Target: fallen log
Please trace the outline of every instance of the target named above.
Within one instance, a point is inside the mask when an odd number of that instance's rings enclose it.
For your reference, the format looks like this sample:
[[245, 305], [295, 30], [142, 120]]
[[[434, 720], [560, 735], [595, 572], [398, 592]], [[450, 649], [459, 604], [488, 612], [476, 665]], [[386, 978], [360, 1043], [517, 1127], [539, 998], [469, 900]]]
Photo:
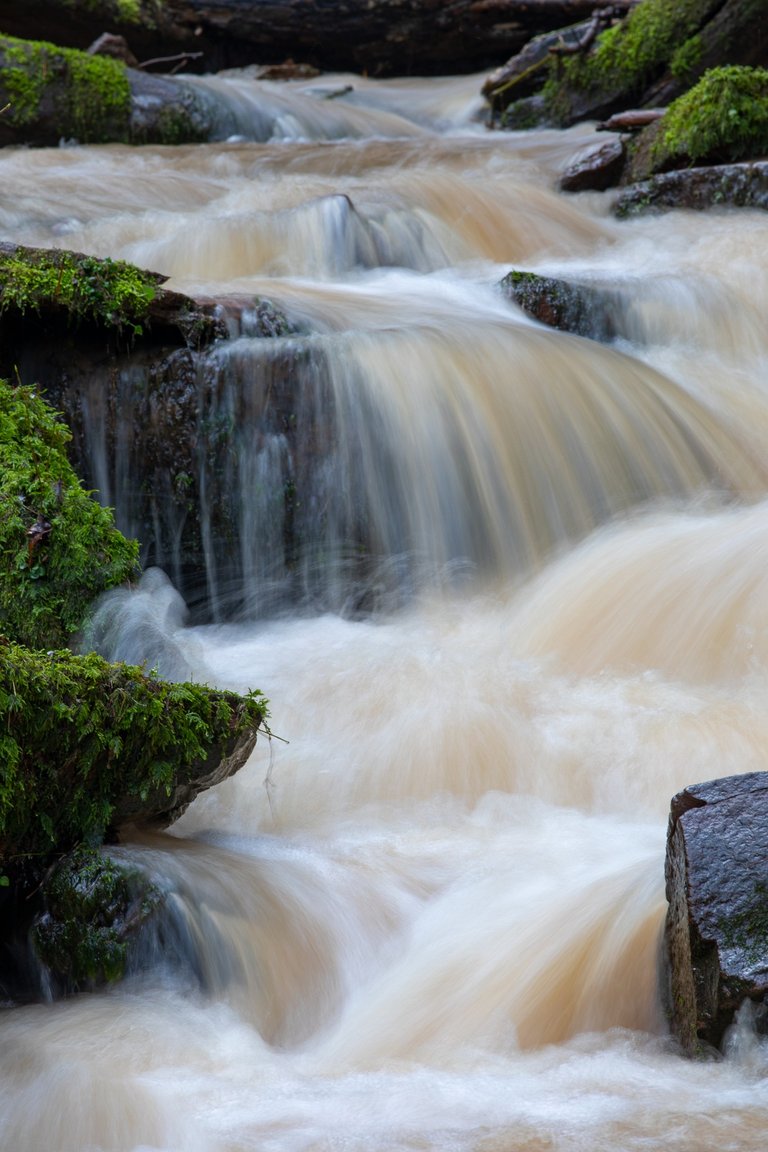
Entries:
[[[152, 0], [91, 0], [73, 5], [71, 0], [0, 0], [0, 25], [6, 34], [47, 39], [61, 45], [85, 48], [104, 31], [124, 35], [138, 59], [187, 51], [203, 52], [197, 71], [209, 71], [255, 63], [278, 63], [289, 57], [326, 70], [351, 70], [377, 75], [465, 73], [491, 68], [520, 50], [535, 35], [591, 18], [596, 0], [347, 0], [342, 4], [311, 0], [164, 0], [161, 5]], [[625, 12], [636, 0], [616, 0], [614, 7]]]

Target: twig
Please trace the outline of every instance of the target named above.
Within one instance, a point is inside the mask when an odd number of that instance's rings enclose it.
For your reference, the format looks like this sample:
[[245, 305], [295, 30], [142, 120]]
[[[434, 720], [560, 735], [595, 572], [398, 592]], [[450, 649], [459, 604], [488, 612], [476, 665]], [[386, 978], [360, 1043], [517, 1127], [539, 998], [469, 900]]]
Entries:
[[188, 52], [170, 56], [154, 58], [139, 63], [135, 66], [140, 69], [146, 68], [152, 65], [177, 62], [179, 66], [189, 60], [200, 58], [204, 56], [204, 52]]

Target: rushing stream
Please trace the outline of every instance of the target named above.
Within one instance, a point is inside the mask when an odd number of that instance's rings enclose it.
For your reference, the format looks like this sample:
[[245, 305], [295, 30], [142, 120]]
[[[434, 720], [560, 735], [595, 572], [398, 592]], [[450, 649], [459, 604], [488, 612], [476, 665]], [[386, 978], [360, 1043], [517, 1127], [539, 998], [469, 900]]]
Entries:
[[[243, 431], [232, 487], [239, 491], [240, 620], [228, 620], [218, 556], [207, 557], [213, 624], [190, 628], [168, 575], [152, 570], [136, 593], [110, 601], [109, 655], [158, 663], [166, 674], [267, 693], [275, 734], [236, 777], [200, 798], [168, 834], [117, 849], [149, 870], [168, 894], [168, 930], [126, 982], [110, 992], [3, 1012], [0, 1051], [0, 1149], [15, 1152], [765, 1152], [768, 1123], [768, 1053], [746, 1027], [730, 1036], [723, 1061], [683, 1060], [666, 1034], [657, 985], [666, 820], [671, 796], [687, 783], [766, 767], [768, 654], [768, 218], [757, 212], [676, 213], [617, 223], [606, 194], [558, 195], [557, 175], [593, 132], [488, 134], [480, 119], [479, 78], [378, 83], [347, 76], [282, 86], [235, 78], [196, 81], [221, 108], [222, 144], [173, 148], [74, 147], [0, 152], [0, 238], [124, 258], [170, 276], [170, 287], [209, 295], [260, 294], [277, 302], [302, 329], [304, 371], [321, 373], [333, 405], [307, 518], [311, 544], [294, 610], [286, 610], [279, 508], [264, 496], [288, 449]], [[512, 266], [610, 286], [622, 302], [621, 335], [609, 347], [538, 326], [495, 289]], [[244, 334], [214, 352], [224, 385], [247, 395], [267, 342]], [[346, 584], [345, 549], [361, 517], [377, 552], [365, 598]], [[121, 484], [106, 462], [102, 494], [121, 516]]]

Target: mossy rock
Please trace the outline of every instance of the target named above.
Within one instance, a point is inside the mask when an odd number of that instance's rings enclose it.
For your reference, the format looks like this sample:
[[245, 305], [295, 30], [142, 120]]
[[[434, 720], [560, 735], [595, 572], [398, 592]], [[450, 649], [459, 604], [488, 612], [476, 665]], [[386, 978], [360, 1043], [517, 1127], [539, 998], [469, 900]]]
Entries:
[[143, 271], [127, 263], [62, 250], [29, 248], [10, 244], [0, 244], [0, 314], [13, 309], [21, 313], [52, 311], [64, 311], [75, 328], [80, 322], [92, 322], [132, 335], [140, 335], [158, 293], [158, 284], [163, 278], [155, 273]]
[[742, 66], [730, 66], [709, 70], [696, 85], [672, 103], [662, 118], [642, 132], [633, 147], [624, 183], [632, 183], [672, 169], [738, 162], [747, 159], [758, 159], [768, 155], [768, 69]]
[[81, 843], [96, 845], [128, 822], [164, 826], [177, 817], [198, 793], [225, 778], [244, 763], [267, 716], [266, 700], [256, 691], [243, 696], [194, 684], [165, 682], [151, 672], [127, 664], [112, 664], [95, 654], [79, 656], [67, 651], [35, 652], [0, 639], [0, 865], [8, 871], [27, 856], [45, 857]]
[[80, 143], [158, 143], [162, 144], [195, 143], [211, 138], [213, 117], [200, 94], [180, 78], [149, 75], [138, 69], [128, 69], [121, 60], [48, 43], [0, 35], [0, 105], [5, 108], [0, 120], [0, 144], [58, 145], [62, 140]]
[[82, 486], [67, 459], [68, 429], [33, 388], [13, 387], [0, 380], [0, 631], [15, 641], [36, 648], [62, 648], [84, 622], [90, 604], [103, 592], [138, 575], [138, 544], [123, 537], [115, 528], [111, 511], [100, 506]]
[[602, 32], [589, 52], [561, 58], [552, 65], [545, 89], [545, 98], [551, 119], [563, 126], [588, 118], [600, 118], [632, 105], [674, 60], [678, 68], [690, 70], [692, 56], [696, 51], [696, 36], [721, 6], [721, 0], [642, 0], [625, 19]]
[[27, 128], [33, 133], [36, 124], [45, 119], [49, 126], [49, 133], [61, 138], [75, 138], [84, 143], [128, 140], [130, 127], [131, 95], [125, 66], [116, 60], [46, 43], [0, 36], [0, 100], [7, 106], [1, 128], [5, 132]]
[[162, 905], [162, 894], [145, 873], [114, 860], [102, 851], [80, 847], [62, 858], [45, 878], [39, 894], [43, 909], [35, 918], [30, 935], [34, 954], [47, 971], [48, 983], [65, 994], [86, 990], [117, 981], [124, 975], [131, 948], [144, 925]]

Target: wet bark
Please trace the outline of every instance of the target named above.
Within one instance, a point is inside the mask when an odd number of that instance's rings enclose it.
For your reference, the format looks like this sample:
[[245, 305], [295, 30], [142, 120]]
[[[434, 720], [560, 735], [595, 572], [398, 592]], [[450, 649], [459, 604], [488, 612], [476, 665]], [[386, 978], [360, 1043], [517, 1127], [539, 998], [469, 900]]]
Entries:
[[[0, 25], [6, 33], [85, 48], [103, 32], [121, 33], [140, 60], [182, 51], [203, 52], [202, 59], [193, 63], [194, 70], [207, 71], [253, 63], [275, 63], [289, 57], [328, 70], [366, 71], [373, 75], [466, 73], [491, 67], [520, 50], [531, 37], [590, 17], [596, 0], [342, 0], [162, 0], [142, 0], [143, 19], [131, 22], [120, 16], [115, 0], [74, 4], [60, 0], [0, 0]], [[620, 8], [632, 0], [618, 0]]]

